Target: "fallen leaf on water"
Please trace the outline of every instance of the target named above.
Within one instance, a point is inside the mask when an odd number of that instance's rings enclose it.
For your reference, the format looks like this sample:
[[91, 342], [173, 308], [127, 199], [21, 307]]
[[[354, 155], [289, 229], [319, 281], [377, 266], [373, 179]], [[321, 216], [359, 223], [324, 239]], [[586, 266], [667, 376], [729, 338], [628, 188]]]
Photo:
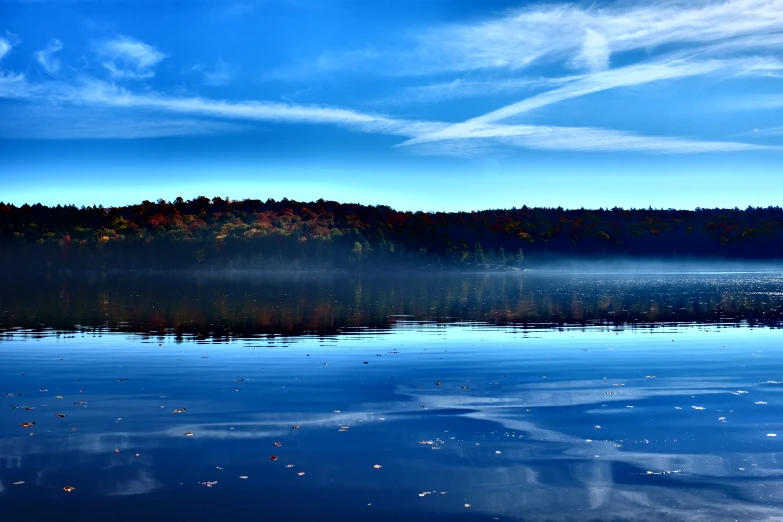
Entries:
[[66, 492], [71, 492], [75, 490], [76, 488], [72, 486], [68, 485], [67, 485], [62, 489]]

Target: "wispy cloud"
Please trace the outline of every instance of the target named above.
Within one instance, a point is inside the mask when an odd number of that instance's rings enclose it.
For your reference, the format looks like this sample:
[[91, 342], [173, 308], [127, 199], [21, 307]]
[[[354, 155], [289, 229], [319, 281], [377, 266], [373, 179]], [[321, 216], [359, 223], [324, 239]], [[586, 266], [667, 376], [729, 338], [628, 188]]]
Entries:
[[[520, 147], [528, 149], [572, 151], [610, 152], [635, 152], [665, 154], [683, 154], [759, 150], [783, 150], [779, 147], [733, 142], [696, 140], [684, 138], [648, 136], [622, 131], [585, 127], [567, 127], [532, 125], [496, 125], [488, 124], [473, 128], [470, 132], [453, 139], [444, 140], [445, 151], [457, 152], [462, 142], [468, 140], [468, 150], [478, 150], [483, 152], [490, 148], [507, 147]], [[428, 154], [439, 151], [441, 146], [427, 143], [428, 147], [424, 149]], [[479, 141], [478, 147], [473, 141]]]
[[369, 46], [364, 48], [344, 52], [324, 51], [317, 58], [268, 72], [263, 77], [268, 80], [299, 80], [330, 73], [355, 69], [365, 67], [368, 63], [376, 61], [383, 56], [375, 47]]
[[233, 71], [229, 64], [221, 59], [218, 59], [213, 70], [204, 70], [203, 72], [205, 85], [216, 86], [223, 86], [228, 84], [231, 80], [233, 76]]
[[40, 50], [35, 53], [36, 60], [47, 73], [54, 76], [60, 69], [60, 60], [53, 55], [62, 50], [63, 46], [62, 42], [58, 39], [55, 38], [50, 41], [45, 48]]
[[755, 129], [750, 133], [745, 134], [752, 134], [758, 136], [779, 136], [783, 135], [783, 126], [775, 126], [771, 127], [759, 129]]
[[[593, 128], [528, 125], [500, 125], [489, 123], [474, 123], [464, 128], [442, 122], [404, 119], [328, 106], [308, 105], [262, 101], [247, 101], [235, 102], [198, 97], [174, 97], [153, 93], [137, 94], [111, 83], [91, 80], [76, 86], [58, 82], [49, 82], [45, 88], [39, 85], [26, 93], [28, 97], [45, 99], [50, 103], [90, 107], [164, 112], [209, 118], [263, 122], [330, 124], [361, 132], [399, 136], [412, 139], [402, 145], [443, 141], [443, 145], [422, 150], [430, 153], [449, 154], [464, 154], [466, 149], [472, 152], [503, 147], [522, 147], [532, 149], [601, 151], [634, 151], [656, 153], [687, 153], [774, 149], [774, 147], [740, 143], [703, 141], [681, 138], [648, 137], [626, 132]], [[188, 127], [192, 120], [175, 120], [175, 123], [161, 123], [161, 129]], [[444, 136], [444, 131], [451, 130], [446, 136], [433, 140], [430, 136]], [[198, 123], [194, 121], [192, 131], [196, 133]], [[457, 133], [452, 131], [456, 127], [462, 130]]]
[[555, 87], [581, 79], [583, 75], [565, 76], [551, 78], [545, 77], [502, 79], [468, 80], [461, 78], [450, 81], [405, 88], [393, 95], [374, 102], [377, 105], [383, 104], [402, 105], [431, 102], [441, 102], [456, 99], [476, 97], [484, 97], [501, 94], [505, 94], [544, 87]]
[[539, 6], [508, 12], [505, 16], [471, 24], [461, 24], [435, 28], [416, 36], [417, 46], [405, 62], [407, 72], [413, 74], [427, 74], [440, 71], [463, 71], [500, 68], [515, 70], [543, 61], [561, 61], [592, 70], [603, 68], [613, 53], [636, 50], [648, 50], [668, 44], [710, 44], [724, 42], [733, 38], [783, 32], [783, 0], [739, 0], [686, 2], [670, 0], [646, 5], [618, 5], [611, 7], [582, 7], [572, 4]]
[[15, 73], [7, 73], [0, 70], [0, 98], [14, 99], [25, 98], [29, 97], [34, 89], [28, 84], [24, 75]]
[[404, 143], [408, 145], [446, 139], [457, 139], [461, 137], [472, 137], [472, 131], [486, 124], [505, 120], [524, 113], [566, 100], [610, 89], [639, 85], [673, 79], [711, 74], [720, 71], [736, 74], [752, 74], [759, 71], [779, 70], [783, 72], [783, 63], [773, 59], [752, 58], [748, 59], [694, 61], [677, 60], [637, 64], [588, 75], [559, 88], [545, 92], [485, 114], [451, 126], [429, 136], [421, 136]]
[[204, 136], [246, 131], [251, 127], [239, 123], [196, 118], [176, 117], [126, 110], [109, 108], [98, 109], [68, 106], [29, 107], [25, 105], [0, 110], [0, 138], [13, 139], [75, 140], [84, 139], [137, 139], [182, 136]]
[[113, 79], [146, 79], [154, 76], [153, 68], [167, 56], [163, 53], [149, 45], [125, 36], [119, 35], [112, 39], [104, 41], [98, 46], [98, 54], [104, 60], [102, 64], [110, 73]]

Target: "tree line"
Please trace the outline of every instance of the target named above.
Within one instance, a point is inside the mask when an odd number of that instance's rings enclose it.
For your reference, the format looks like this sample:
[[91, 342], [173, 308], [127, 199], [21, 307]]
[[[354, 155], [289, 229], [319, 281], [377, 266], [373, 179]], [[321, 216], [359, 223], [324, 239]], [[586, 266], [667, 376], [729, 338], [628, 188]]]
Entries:
[[320, 201], [310, 202], [200, 197], [191, 200], [149, 201], [122, 207], [17, 205], [0, 203], [0, 262], [8, 269], [188, 269], [202, 267], [284, 268], [289, 267], [330, 268], [412, 267], [509, 268], [543, 264], [554, 259], [604, 259], [618, 257], [670, 258], [713, 258], [774, 260], [783, 258], [783, 209], [776, 207], [735, 209], [575, 209], [526, 207], [468, 212], [400, 212], [389, 207]]

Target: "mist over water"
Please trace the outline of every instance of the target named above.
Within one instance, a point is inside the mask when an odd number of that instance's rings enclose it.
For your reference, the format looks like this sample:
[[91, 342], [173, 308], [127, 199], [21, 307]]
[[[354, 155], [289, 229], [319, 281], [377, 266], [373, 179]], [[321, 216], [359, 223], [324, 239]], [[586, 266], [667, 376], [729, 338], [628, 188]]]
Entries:
[[782, 508], [779, 445], [783, 439], [783, 277], [779, 272], [712, 270], [662, 272], [649, 265], [643, 273], [542, 271], [484, 274], [396, 274], [212, 272], [195, 274], [87, 273], [5, 281], [0, 292], [0, 391], [7, 401], [0, 413], [0, 499], [4, 511], [32, 519], [138, 520], [152, 512], [175, 521], [265, 518], [271, 520], [521, 520], [530, 521], [627, 520], [775, 520]]

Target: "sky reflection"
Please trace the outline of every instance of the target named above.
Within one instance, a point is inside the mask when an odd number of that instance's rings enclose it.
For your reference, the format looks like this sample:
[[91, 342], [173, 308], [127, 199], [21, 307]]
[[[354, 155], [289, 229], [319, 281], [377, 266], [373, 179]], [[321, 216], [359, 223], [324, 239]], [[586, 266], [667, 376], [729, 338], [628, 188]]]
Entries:
[[[54, 512], [38, 499], [57, 500], [66, 514], [86, 500], [97, 507], [85, 520], [97, 520], [111, 509], [115, 519], [129, 520], [174, 501], [181, 516], [193, 520], [258, 516], [250, 498], [260, 498], [270, 519], [322, 516], [343, 519], [527, 520], [775, 520], [781, 508], [783, 417], [781, 330], [764, 328], [672, 327], [650, 331], [603, 328], [532, 332], [509, 327], [407, 323], [381, 336], [336, 336], [327, 342], [310, 336], [258, 346], [253, 339], [225, 344], [181, 342], [169, 336], [154, 344], [124, 333], [36, 339], [9, 335], [0, 342], [0, 381], [7, 405], [0, 412], [0, 491], [5, 509], [43, 520]], [[70, 494], [62, 491], [66, 484], [78, 488]], [[29, 429], [17, 425], [35, 420]]]

